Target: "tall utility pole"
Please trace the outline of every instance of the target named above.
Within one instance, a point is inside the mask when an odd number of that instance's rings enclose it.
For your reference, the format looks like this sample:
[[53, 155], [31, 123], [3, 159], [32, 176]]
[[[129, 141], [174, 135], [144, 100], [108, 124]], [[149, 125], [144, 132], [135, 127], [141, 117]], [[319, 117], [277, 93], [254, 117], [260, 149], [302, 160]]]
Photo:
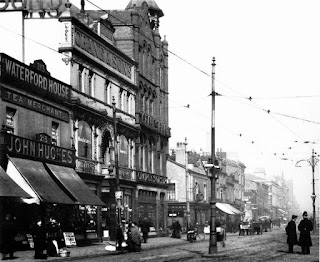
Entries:
[[189, 230], [190, 226], [190, 191], [189, 193], [190, 188], [189, 184], [190, 184], [189, 178], [188, 167], [187, 142], [187, 138], [185, 138], [185, 144], [184, 142], [185, 149], [185, 165], [186, 183], [186, 209], [187, 227], [187, 231]]
[[114, 95], [112, 98], [113, 114], [114, 134], [114, 147], [115, 165], [115, 169], [116, 185], [116, 189], [115, 196], [117, 204], [117, 222], [120, 226], [121, 224], [121, 210], [120, 212], [121, 204], [122, 193], [120, 190], [119, 174], [118, 155], [118, 151], [117, 132], [117, 128], [116, 109], [116, 105]]
[[[210, 212], [211, 210], [210, 218], [211, 216], [210, 225], [210, 235], [209, 254], [212, 254], [217, 253], [217, 237], [215, 224], [216, 216], [215, 203], [216, 205], [216, 185], [215, 170], [216, 172], [214, 165], [211, 169], [212, 174], [211, 175], [211, 193]], [[211, 127], [211, 159], [213, 164], [215, 164], [216, 160], [215, 155], [215, 64], [215, 57], [213, 57], [212, 62], [212, 94], [211, 92], [212, 98], [212, 106]]]
[[316, 158], [315, 157], [315, 153], [313, 148], [312, 153], [311, 161], [312, 171], [312, 179], [313, 189], [313, 193], [311, 197], [313, 202], [313, 233], [316, 233], [316, 219], [315, 202], [316, 197], [315, 192], [315, 181], [314, 177], [315, 167], [319, 160]]
[[319, 161], [319, 159], [315, 157], [315, 153], [313, 148], [311, 159], [305, 160], [299, 160], [296, 164], [297, 167], [297, 164], [304, 161], [308, 163], [309, 163], [310, 167], [311, 165], [312, 171], [312, 180], [313, 192], [311, 196], [313, 207], [313, 233], [316, 233], [316, 219], [315, 202], [316, 197], [315, 190], [315, 181], [314, 176], [315, 168], [317, 164]]

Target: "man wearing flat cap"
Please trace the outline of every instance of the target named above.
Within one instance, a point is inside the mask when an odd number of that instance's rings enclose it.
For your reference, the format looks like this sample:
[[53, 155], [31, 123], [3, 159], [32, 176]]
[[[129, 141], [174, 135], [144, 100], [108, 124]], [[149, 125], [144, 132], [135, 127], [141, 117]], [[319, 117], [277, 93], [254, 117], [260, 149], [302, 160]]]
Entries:
[[311, 221], [308, 219], [308, 215], [306, 211], [304, 211], [303, 214], [303, 220], [301, 220], [298, 226], [298, 230], [300, 231], [299, 245], [300, 245], [302, 250], [302, 254], [310, 254], [310, 246], [312, 246], [312, 243], [310, 233], [313, 229], [313, 225]]
[[288, 253], [294, 253], [293, 250], [293, 246], [298, 244], [297, 237], [296, 227], [296, 223], [295, 222], [297, 217], [296, 215], [292, 215], [292, 219], [288, 224], [285, 229], [287, 234], [287, 241], [289, 248]]

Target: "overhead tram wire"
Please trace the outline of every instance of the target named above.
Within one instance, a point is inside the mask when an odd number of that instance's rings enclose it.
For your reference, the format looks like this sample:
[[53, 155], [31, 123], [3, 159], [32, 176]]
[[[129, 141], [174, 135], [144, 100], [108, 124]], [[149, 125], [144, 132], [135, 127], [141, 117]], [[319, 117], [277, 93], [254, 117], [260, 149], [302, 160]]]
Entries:
[[297, 99], [314, 98], [320, 98], [320, 95], [316, 94], [317, 95], [301, 96], [291, 96], [275, 97], [256, 97], [253, 99], [265, 100], [286, 99]]
[[[201, 69], [180, 56], [176, 54], [168, 49], [166, 49], [167, 51], [178, 58], [194, 68], [202, 73], [207, 76], [211, 77], [211, 75], [205, 72]], [[125, 25], [127, 25], [126, 23], [111, 14], [106, 10], [105, 10], [93, 3], [89, 0], [85, 0], [94, 6], [102, 11], [103, 11]], [[24, 36], [27, 39], [40, 45], [60, 54], [58, 51], [50, 47], [39, 42], [28, 37]], [[252, 103], [252, 97], [247, 98], [244, 96], [239, 92], [226, 85], [222, 82], [218, 80], [216, 80], [234, 92], [239, 94], [242, 98], [249, 99]], [[312, 120], [307, 120], [291, 116], [287, 116], [283, 114], [279, 113], [274, 113], [280, 115], [287, 117], [290, 117], [295, 119], [309, 122], [319, 124], [318, 122], [310, 121]], [[0, 27], [6, 30], [16, 34], [22, 37], [24, 37], [22, 35], [0, 25]], [[147, 39], [155, 43], [153, 39], [151, 39], [135, 29], [134, 30]], [[270, 109], [269, 111], [264, 109], [256, 103], [255, 103], [258, 109], [259, 108], [269, 113], [270, 113]], [[64, 54], [64, 56], [70, 57], [68, 55]], [[277, 120], [278, 122], [281, 120]], [[281, 124], [285, 126], [283, 123]]]
[[[259, 152], [264, 154], [262, 148], [259, 144], [261, 144], [255, 139], [250, 139], [244, 132], [240, 132], [236, 133], [230, 130], [229, 128], [223, 126], [220, 128], [225, 130], [232, 135], [236, 137], [240, 137], [240, 138], [245, 140], [246, 143], [254, 146], [260, 148], [260, 150], [258, 149]], [[280, 160], [283, 160], [284, 156], [285, 157], [289, 159], [287, 160], [294, 161], [293, 159], [287, 157], [288, 153], [288, 150], [293, 150], [291, 149], [295, 146], [287, 146], [287, 151], [282, 150], [278, 150], [276, 151], [281, 151], [281, 153], [275, 153], [265, 154], [271, 156], [276, 157]], [[205, 118], [205, 119], [209, 119], [209, 117], [202, 114], [198, 112], [195, 112], [199, 115]], [[193, 107], [190, 107], [191, 110], [194, 111]], [[256, 107], [253, 105], [249, 105], [254, 107]], [[240, 101], [236, 100], [234, 100], [238, 102]], [[261, 108], [256, 108], [259, 109]]]
[[21, 34], [12, 30], [2, 26], [1, 24], [0, 27], [9, 32], [17, 35], [33, 42], [41, 46], [49, 49], [55, 52], [60, 54], [59, 52], [51, 47], [50, 47], [35, 40], [28, 37], [24, 36]]
[[[164, 48], [167, 52], [173, 55], [178, 58], [182, 61], [186, 63], [200, 72], [206, 75], [207, 76], [211, 77], [211, 75], [207, 73], [203, 70], [193, 64], [175, 53], [166, 48]], [[93, 3], [89, 0], [84, 0], [86, 1], [95, 7], [109, 15], [115, 19], [119, 22], [123, 24], [128, 26], [128, 24], [117, 17], [111, 14], [111, 13], [97, 5]], [[133, 31], [134, 31], [145, 38], [145, 39], [149, 40], [155, 44], [156, 44], [154, 40], [151, 38], [142, 33], [136, 29], [133, 29]]]
[[[11, 33], [15, 34], [21, 37], [23, 37], [28, 40], [39, 45], [48, 49], [64, 57], [70, 58], [71, 59], [72, 57], [64, 53], [60, 53], [59, 51], [40, 42], [28, 37], [24, 36], [23, 35], [19, 33], [2, 26], [1, 24], [0, 27], [7, 31]], [[98, 75], [103, 78], [105, 78], [105, 75], [101, 74], [97, 72], [94, 72]], [[119, 84], [111, 80], [108, 81], [112, 82], [115, 85], [119, 87], [120, 87]], [[87, 67], [82, 63], [81, 64], [82, 66], [87, 69], [91, 69], [88, 67]], [[76, 62], [77, 64], [77, 60], [72, 59]], [[78, 63], [79, 65], [79, 62]]]
[[[246, 105], [248, 105], [256, 109], [261, 110], [261, 107], [258, 106], [254, 104], [249, 103], [245, 103], [245, 102], [240, 100], [234, 99], [229, 96], [224, 95], [220, 94], [219, 95], [221, 96], [234, 101], [238, 102], [243, 103]], [[286, 128], [291, 132], [297, 137], [299, 137], [300, 140], [305, 141], [300, 136], [290, 129], [279, 120], [276, 117], [272, 116], [270, 117], [272, 117], [278, 122]], [[254, 144], [255, 142], [255, 140], [249, 139], [245, 139], [249, 142], [248, 143]], [[209, 118], [201, 113], [197, 112], [195, 112], [199, 115], [205, 118], [206, 119], [208, 119]], [[303, 119], [298, 119], [303, 121], [307, 121], [309, 120]], [[240, 137], [244, 138], [243, 135], [242, 136], [240, 132]], [[288, 146], [288, 148], [292, 148], [292, 146]], [[268, 110], [262, 109], [263, 111], [267, 111]], [[191, 110], [194, 111], [193, 107]], [[226, 129], [224, 126], [223, 129]], [[270, 111], [269, 114], [271, 113]], [[173, 102], [175, 102], [174, 100]], [[274, 114], [276, 114], [275, 112]], [[231, 131], [230, 133], [232, 133]], [[238, 134], [237, 135], [238, 137]]]
[[[314, 98], [320, 98], [320, 95], [312, 95], [308, 96], [294, 96], [280, 97], [282, 96], [276, 97], [256, 97], [252, 98], [251, 96], [251, 99], [266, 100], [272, 100], [289, 99], [297, 99]], [[243, 98], [245, 97], [241, 96], [231, 96], [229, 97], [238, 98]], [[245, 98], [245, 99], [249, 99], [247, 98]]]
[[[181, 60], [197, 70], [207, 76], [211, 77], [212, 76], [201, 69], [191, 63], [185, 59], [176, 54], [168, 49], [165, 50], [169, 51], [167, 52], [175, 56]], [[114, 16], [105, 10], [93, 3], [89, 0], [85, 0], [97, 8], [104, 12], [113, 17], [118, 21], [125, 25], [127, 25], [126, 23]], [[279, 120], [273, 116], [272, 116], [275, 120], [281, 124], [291, 132], [297, 136], [298, 137], [300, 136], [298, 135], [285, 125]], [[152, 42], [155, 43], [153, 39], [151, 39], [139, 31], [135, 29], [132, 30], [136, 31], [136, 32], [141, 35]], [[255, 103], [257, 107], [266, 112], [269, 114], [272, 111], [263, 109], [263, 108], [254, 102], [254, 105]], [[233, 91], [241, 95], [240, 93], [230, 88]], [[252, 101], [251, 99], [250, 101]]]
[[[245, 98], [248, 100], [252, 102], [254, 104], [249, 103], [246, 105], [249, 105], [257, 109], [259, 109], [267, 113], [268, 114], [276, 121], [288, 130], [297, 137], [302, 140], [303, 140], [297, 133], [292, 130], [286, 125], [283, 122], [276, 118], [273, 114], [279, 114], [280, 116], [280, 113], [275, 113], [272, 111], [268, 109], [268, 110], [263, 108], [259, 105], [257, 103], [253, 102], [248, 98]], [[299, 119], [300, 120], [310, 122], [307, 120], [303, 119]], [[230, 99], [231, 99], [231, 98], [227, 96], [223, 96]], [[233, 100], [237, 101], [239, 100], [232, 99]], [[247, 103], [242, 102], [245, 104]], [[284, 116], [284, 114], [281, 115]], [[286, 117], [288, 117], [287, 115]], [[297, 119], [299, 118], [295, 118]]]
[[[173, 52], [167, 49], [167, 51], [178, 58], [194, 68], [202, 73], [207, 76], [211, 77], [211, 75], [205, 72], [199, 68]], [[51, 50], [55, 52], [60, 54], [58, 51], [50, 47], [39, 42], [28, 37], [24, 37], [27, 39], [38, 44]], [[98, 8], [116, 19], [120, 22], [126, 25], [127, 24], [119, 19], [93, 3], [91, 1], [87, 0], [87, 2], [91, 3], [94, 6]], [[253, 104], [257, 105], [255, 107], [269, 113], [272, 111], [263, 109], [262, 107], [255, 103]], [[22, 37], [22, 35], [18, 33], [8, 29], [0, 25], [0, 27], [6, 30], [14, 33]], [[154, 40], [149, 38], [141, 33], [139, 32], [137, 32], [141, 35], [153, 42], [154, 42]], [[236, 91], [233, 89], [229, 87], [228, 88], [232, 91], [241, 95], [240, 92]], [[222, 83], [225, 87], [226, 85], [225, 84], [218, 80], [218, 82]], [[248, 97], [242, 96], [242, 98], [249, 99]], [[281, 123], [280, 121], [275, 118], [274, 119]], [[68, 55], [65, 54], [63, 55], [68, 57]], [[248, 100], [252, 102], [252, 99]], [[287, 127], [282, 123], [283, 126]], [[203, 115], [201, 115], [204, 117], [207, 117]], [[302, 120], [304, 119], [300, 119], [298, 120]], [[290, 129], [289, 130], [292, 132]]]

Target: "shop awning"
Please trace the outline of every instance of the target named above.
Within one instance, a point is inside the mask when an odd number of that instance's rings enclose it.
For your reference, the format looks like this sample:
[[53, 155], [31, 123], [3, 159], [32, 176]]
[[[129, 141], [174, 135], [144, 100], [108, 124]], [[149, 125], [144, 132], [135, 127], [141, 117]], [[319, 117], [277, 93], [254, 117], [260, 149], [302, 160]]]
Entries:
[[229, 205], [231, 210], [236, 214], [240, 214], [241, 215], [245, 213], [241, 211], [229, 204], [226, 205]]
[[84, 205], [94, 205], [105, 206], [106, 204], [96, 195], [89, 188], [79, 176], [74, 169], [62, 166], [55, 165], [46, 163], [46, 165], [52, 173], [65, 188], [69, 191], [79, 204]]
[[5, 171], [0, 165], [0, 197], [10, 197], [27, 198], [31, 198], [31, 196], [27, 193], [16, 183], [14, 181]]
[[39, 204], [41, 202], [55, 203], [66, 204], [76, 204], [74, 200], [65, 193], [61, 187], [55, 182], [47, 171], [42, 163], [37, 161], [29, 160], [18, 158], [9, 157], [7, 169], [7, 174], [25, 191], [33, 198], [28, 203], [35, 203]]
[[229, 205], [225, 203], [218, 203], [220, 202], [216, 203], [216, 207], [222, 211], [226, 213], [231, 215], [235, 215], [237, 213], [235, 213], [231, 210], [230, 205]]
[[227, 203], [221, 203], [217, 202], [216, 205], [216, 207], [220, 209], [222, 211], [228, 214], [233, 215], [242, 214], [240, 215], [244, 214], [243, 212], [237, 209], [231, 205]]

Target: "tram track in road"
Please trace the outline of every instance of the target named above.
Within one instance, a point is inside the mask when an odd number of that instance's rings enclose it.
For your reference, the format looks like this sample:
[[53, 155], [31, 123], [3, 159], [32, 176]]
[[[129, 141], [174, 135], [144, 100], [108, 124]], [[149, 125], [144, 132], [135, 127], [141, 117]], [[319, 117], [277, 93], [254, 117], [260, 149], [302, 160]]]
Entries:
[[[265, 261], [269, 260], [278, 259], [285, 255], [284, 250], [286, 250], [285, 243], [283, 239], [277, 236], [273, 235], [269, 235], [266, 239], [259, 236], [251, 236], [247, 238], [237, 237], [237, 236], [230, 238], [227, 244], [226, 248], [218, 248], [218, 252], [215, 258], [216, 261], [242, 261], [248, 257], [251, 257], [251, 262], [253, 257], [258, 259], [256, 261]], [[206, 253], [204, 252], [199, 252], [195, 247], [195, 250], [186, 249], [185, 247], [178, 248], [185, 252], [190, 252], [195, 254], [195, 256], [202, 257], [201, 261], [208, 261], [211, 259], [205, 257]], [[266, 253], [270, 254], [267, 256], [263, 255]], [[272, 252], [265, 252], [263, 252], [269, 250]], [[259, 248], [261, 250], [256, 250]]]

